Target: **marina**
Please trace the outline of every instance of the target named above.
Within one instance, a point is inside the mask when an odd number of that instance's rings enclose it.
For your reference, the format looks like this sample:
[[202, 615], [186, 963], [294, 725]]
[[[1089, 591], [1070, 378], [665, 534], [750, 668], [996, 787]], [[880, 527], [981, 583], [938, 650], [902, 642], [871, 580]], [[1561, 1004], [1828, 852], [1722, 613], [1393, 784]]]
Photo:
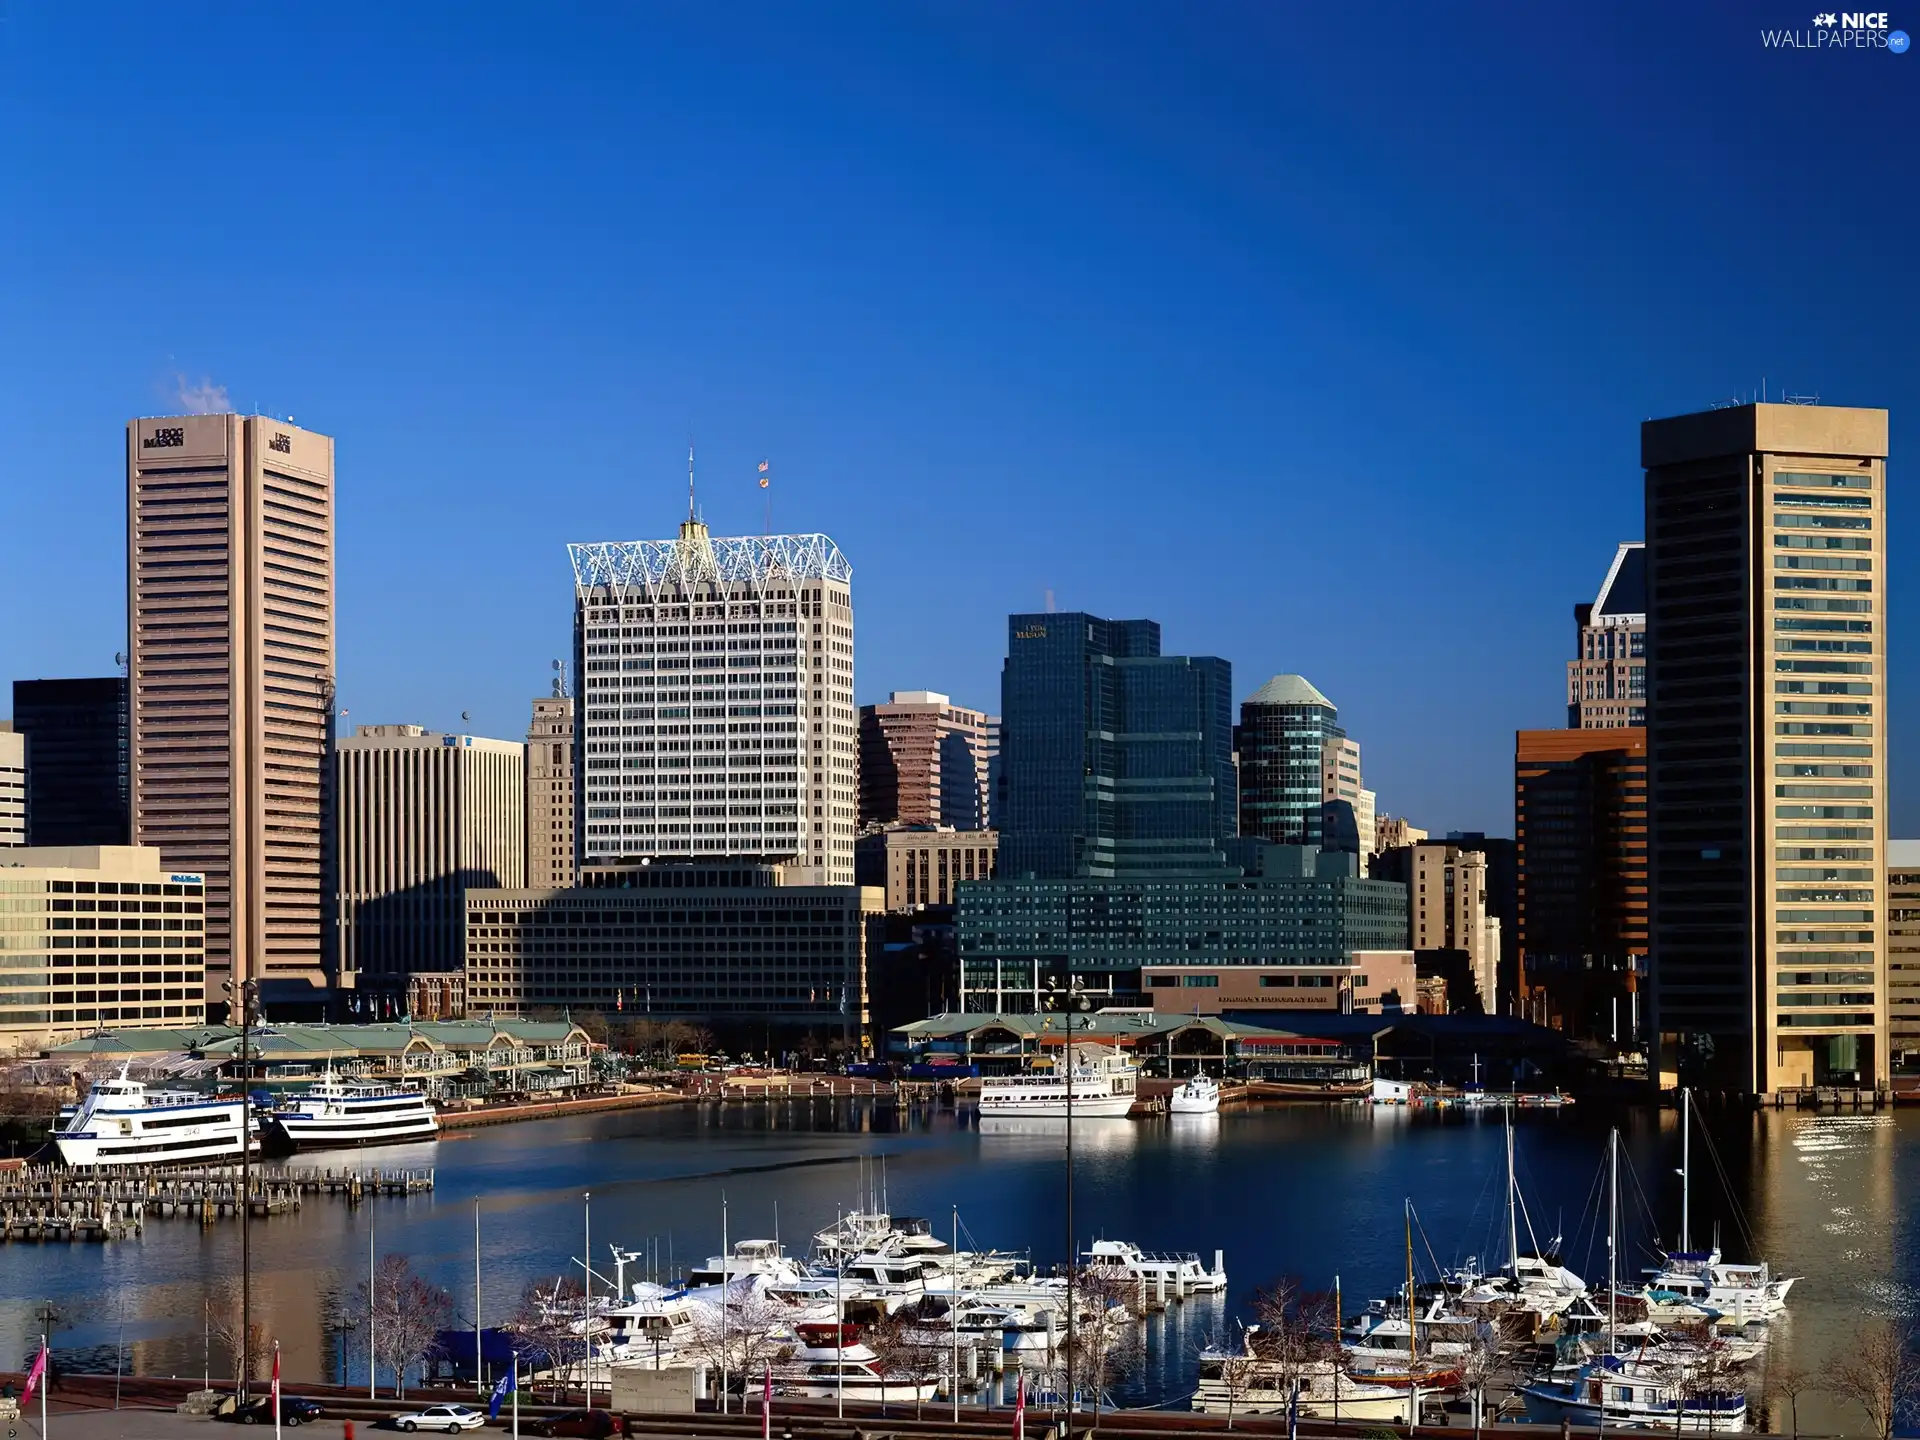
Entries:
[[[579, 1269], [583, 1193], [592, 1190], [598, 1386], [610, 1384], [622, 1363], [663, 1363], [700, 1322], [699, 1284], [752, 1282], [812, 1325], [893, 1323], [959, 1377], [964, 1402], [1003, 1401], [1022, 1372], [1029, 1396], [1042, 1392], [1066, 1330], [1061, 1278], [1062, 1122], [990, 1118], [965, 1107], [903, 1107], [844, 1099], [661, 1108], [444, 1136], [432, 1149], [435, 1186], [372, 1209], [310, 1204], [273, 1221], [271, 1253], [256, 1252], [255, 1304], [307, 1374], [365, 1373], [365, 1358], [320, 1325], [325, 1295], [350, 1293], [376, 1219], [379, 1251], [403, 1251], [458, 1296], [472, 1294], [474, 1205], [478, 1202], [486, 1324], [505, 1323], [530, 1283]], [[1470, 1308], [1530, 1302], [1535, 1319], [1507, 1322], [1546, 1384], [1596, 1360], [1607, 1315], [1604, 1157], [1611, 1128], [1596, 1111], [1514, 1116], [1510, 1191], [1506, 1114], [1359, 1107], [1269, 1109], [1075, 1124], [1077, 1249], [1084, 1278], [1095, 1253], [1181, 1256], [1227, 1276], [1225, 1289], [1180, 1288], [1177, 1274], [1133, 1276], [1125, 1301], [1144, 1353], [1106, 1388], [1112, 1404], [1210, 1408], [1226, 1383], [1236, 1408], [1261, 1408], [1261, 1390], [1235, 1361], [1263, 1292], [1284, 1276], [1337, 1301], [1355, 1351], [1339, 1403], [1386, 1400], [1367, 1386], [1396, 1386], [1403, 1407], [1414, 1359], [1457, 1371]], [[1736, 1178], [1736, 1207], [1714, 1181], [1694, 1186], [1688, 1219], [1696, 1236], [1722, 1235], [1723, 1263], [1791, 1260], [1790, 1312], [1764, 1343], [1739, 1334], [1756, 1377], [1778, 1356], [1813, 1364], [1845, 1344], [1876, 1295], [1911, 1262], [1893, 1179], [1920, 1159], [1909, 1117], [1710, 1114], [1689, 1126], [1695, 1169]], [[0, 1249], [0, 1294], [80, 1297], [129, 1287], [128, 1343], [151, 1373], [199, 1366], [200, 1272], [236, 1242], [232, 1227], [149, 1226], [138, 1244], [75, 1247], [57, 1275], [28, 1260], [45, 1246]], [[1642, 1270], [1711, 1246], [1679, 1247], [1681, 1124], [1675, 1113], [1620, 1112], [1622, 1189], [1647, 1199], [1622, 1206], [1615, 1318], [1621, 1336], [1701, 1317]], [[1404, 1348], [1410, 1196], [1421, 1355]], [[81, 1323], [57, 1338], [55, 1347], [81, 1355], [113, 1339]], [[27, 1334], [32, 1303], [0, 1300], [0, 1326]], [[308, 1168], [297, 1158], [260, 1167], [273, 1180]], [[1302, 1398], [1333, 1401], [1330, 1369]], [[1532, 1378], [1509, 1372], [1499, 1381], [1509, 1398]], [[877, 1217], [906, 1210], [931, 1217], [918, 1223]], [[1074, 1328], [1101, 1318], [1082, 1304]]]

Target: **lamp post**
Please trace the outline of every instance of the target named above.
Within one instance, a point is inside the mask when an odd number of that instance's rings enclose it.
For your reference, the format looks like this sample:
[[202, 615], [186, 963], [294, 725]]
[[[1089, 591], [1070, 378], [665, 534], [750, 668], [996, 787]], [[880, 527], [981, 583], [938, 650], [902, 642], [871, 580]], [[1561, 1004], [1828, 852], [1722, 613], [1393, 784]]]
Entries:
[[250, 1193], [252, 1137], [250, 1043], [253, 1016], [258, 994], [258, 981], [242, 980], [236, 993], [233, 982], [223, 982], [222, 989], [237, 1000], [240, 1009], [241, 1043], [240, 1049], [242, 1182], [239, 1207], [241, 1231], [241, 1321], [239, 1341], [237, 1395], [244, 1402], [250, 1377]]
[[359, 1327], [357, 1320], [343, 1313], [334, 1317], [326, 1326], [327, 1330], [337, 1335], [338, 1339], [336, 1343], [340, 1376], [339, 1385], [344, 1390], [347, 1383], [347, 1354], [348, 1336]]
[[1091, 1001], [1078, 977], [1070, 976], [1064, 988], [1051, 978], [1045, 982], [1043, 999], [1047, 1009], [1063, 1015], [1066, 1031], [1065, 1062], [1065, 1235], [1067, 1250], [1067, 1316], [1065, 1416], [1062, 1429], [1063, 1438], [1071, 1435], [1071, 1418], [1079, 1365], [1076, 1345], [1077, 1309], [1075, 1290], [1077, 1255], [1074, 1210], [1073, 1095], [1075, 1060], [1072, 1041], [1074, 1016], [1090, 1008]]

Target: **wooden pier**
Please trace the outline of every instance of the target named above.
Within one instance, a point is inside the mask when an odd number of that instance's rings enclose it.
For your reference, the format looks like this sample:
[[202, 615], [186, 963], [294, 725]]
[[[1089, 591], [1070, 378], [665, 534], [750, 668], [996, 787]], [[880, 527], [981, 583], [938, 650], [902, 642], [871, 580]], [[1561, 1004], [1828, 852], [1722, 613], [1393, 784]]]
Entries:
[[[243, 1201], [240, 1166], [150, 1167], [94, 1167], [82, 1171], [47, 1165], [32, 1165], [0, 1172], [0, 1241], [104, 1241], [138, 1237], [148, 1220], [188, 1219], [207, 1226], [239, 1217]], [[255, 1168], [249, 1178], [244, 1201], [254, 1218], [297, 1212], [307, 1197], [338, 1198], [352, 1205], [372, 1196], [403, 1197], [434, 1190], [434, 1170], [333, 1169], [266, 1171]]]

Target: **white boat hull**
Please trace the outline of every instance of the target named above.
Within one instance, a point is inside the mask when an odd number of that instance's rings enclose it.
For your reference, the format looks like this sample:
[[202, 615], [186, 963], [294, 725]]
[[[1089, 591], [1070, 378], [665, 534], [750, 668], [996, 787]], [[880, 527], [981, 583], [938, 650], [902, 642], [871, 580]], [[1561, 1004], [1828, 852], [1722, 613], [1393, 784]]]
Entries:
[[[229, 1103], [198, 1107], [178, 1107], [162, 1111], [154, 1109], [127, 1112], [95, 1111], [86, 1118], [84, 1130], [55, 1131], [54, 1140], [60, 1159], [71, 1167], [199, 1164], [240, 1158], [242, 1151], [242, 1102], [236, 1099]], [[256, 1134], [251, 1147], [257, 1151], [260, 1143]], [[154, 1120], [165, 1120], [164, 1128], [153, 1125]]]
[[429, 1112], [365, 1122], [353, 1116], [301, 1117], [279, 1114], [274, 1117], [273, 1126], [286, 1141], [300, 1151], [329, 1148], [381, 1146], [434, 1140], [438, 1131], [437, 1117]]
[[[982, 1095], [978, 1113], [983, 1117], [1067, 1118], [1070, 1112], [1065, 1097], [997, 1097]], [[1116, 1095], [1085, 1096], [1075, 1095], [1071, 1103], [1071, 1117], [1076, 1118], [1122, 1118], [1130, 1114], [1135, 1098], [1130, 1095]]]
[[1219, 1098], [1217, 1094], [1202, 1098], [1191, 1097], [1175, 1092], [1170, 1103], [1170, 1113], [1174, 1115], [1208, 1115], [1217, 1114], [1219, 1110]]

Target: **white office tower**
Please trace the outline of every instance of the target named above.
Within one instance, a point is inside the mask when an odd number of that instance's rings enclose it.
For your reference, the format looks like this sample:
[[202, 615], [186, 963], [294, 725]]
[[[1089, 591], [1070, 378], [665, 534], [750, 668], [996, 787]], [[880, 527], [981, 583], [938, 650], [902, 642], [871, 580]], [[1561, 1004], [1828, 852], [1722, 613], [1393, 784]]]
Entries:
[[789, 864], [788, 883], [852, 884], [857, 801], [851, 567], [830, 538], [820, 534], [715, 538], [691, 515], [675, 540], [570, 545], [576, 584], [575, 633], [579, 794], [576, 817], [583, 866], [643, 860], [706, 861], [723, 856], [768, 858]]

